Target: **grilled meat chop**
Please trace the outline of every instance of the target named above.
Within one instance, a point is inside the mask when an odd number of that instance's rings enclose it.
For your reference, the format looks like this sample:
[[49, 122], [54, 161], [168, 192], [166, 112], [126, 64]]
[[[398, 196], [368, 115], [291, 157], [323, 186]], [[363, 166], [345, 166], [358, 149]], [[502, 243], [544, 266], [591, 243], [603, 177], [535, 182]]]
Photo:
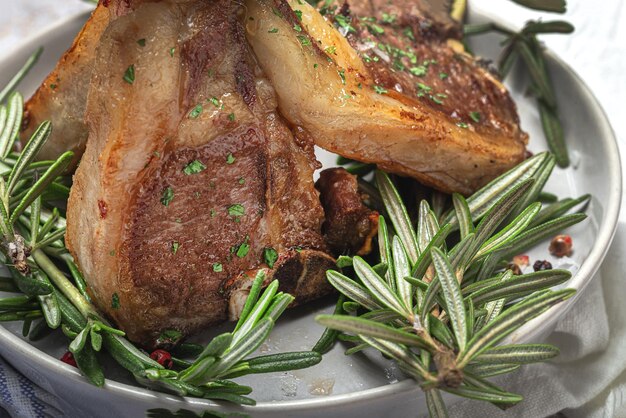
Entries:
[[[236, 319], [251, 281], [259, 268], [267, 271], [268, 279], [279, 278], [283, 289], [295, 295], [297, 304], [329, 292], [324, 273], [335, 265], [320, 231], [325, 217], [313, 181], [313, 170], [317, 167], [311, 143], [296, 141], [276, 110], [275, 92], [257, 65], [245, 41], [241, 6], [228, 0], [187, 2], [165, 1], [144, 4], [111, 22], [100, 38], [86, 109], [89, 138], [84, 156], [75, 175], [68, 206], [67, 245], [87, 279], [96, 305], [116, 322], [133, 341], [151, 346], [161, 331], [174, 328], [186, 334], [231, 317]], [[136, 39], [147, 39], [144, 46], [137, 44]], [[135, 75], [128, 76], [131, 64]]]
[[358, 14], [352, 13], [346, 2], [342, 7], [325, 9], [325, 17], [306, 3], [296, 0], [247, 0], [247, 37], [261, 65], [277, 92], [280, 112], [293, 125], [303, 128], [319, 146], [355, 160], [374, 163], [388, 171], [409, 176], [443, 191], [469, 194], [524, 158], [527, 135], [520, 130], [515, 106], [502, 84], [468, 55], [454, 48], [458, 43], [447, 38], [455, 34], [454, 26], [430, 20], [430, 13], [411, 14], [412, 1], [401, 1], [405, 6], [389, 2], [356, 2]]

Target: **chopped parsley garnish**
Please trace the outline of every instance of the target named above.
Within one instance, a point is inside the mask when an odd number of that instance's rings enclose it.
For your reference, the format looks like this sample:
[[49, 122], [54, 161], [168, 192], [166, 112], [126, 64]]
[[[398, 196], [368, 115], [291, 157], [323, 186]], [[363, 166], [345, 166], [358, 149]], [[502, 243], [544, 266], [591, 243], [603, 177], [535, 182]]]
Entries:
[[230, 216], [237, 217], [243, 216], [245, 213], [245, 208], [240, 204], [233, 204], [228, 207], [228, 213]]
[[183, 169], [184, 174], [189, 175], [195, 174], [199, 173], [207, 168], [202, 162], [198, 160], [195, 160], [191, 162]]
[[243, 177], [241, 177], [238, 181], [239, 184], [241, 185], [245, 184], [245, 178]]
[[470, 116], [473, 121], [478, 123], [479, 122], [481, 121], [481, 114], [478, 112], [477, 112], [473, 111], [475, 112], [470, 112]]
[[236, 252], [237, 257], [241, 258], [245, 257], [248, 253], [249, 252], [250, 246], [247, 242], [243, 242], [238, 248]]
[[117, 293], [113, 293], [111, 303], [111, 307], [116, 310], [120, 308], [121, 304], [120, 306], [119, 296]]
[[278, 254], [276, 250], [275, 249], [270, 247], [265, 247], [263, 253], [263, 258], [265, 262], [268, 266], [269, 268], [273, 268], [275, 263], [276, 262], [278, 258]]
[[211, 209], [210, 212], [210, 217], [212, 218], [216, 215], [216, 211], [213, 209]]
[[300, 42], [302, 46], [311, 46], [311, 42], [309, 38], [305, 35], [297, 35], [297, 37]]
[[381, 27], [375, 24], [370, 24], [372, 25], [368, 25], [368, 28], [371, 33], [377, 35], [384, 34], [385, 30]]
[[130, 84], [133, 84], [135, 80], [135, 69], [134, 64], [131, 64], [126, 70], [123, 77], [123, 80]]
[[109, 252], [109, 256], [115, 256], [116, 254], [115, 250], [112, 250]]
[[426, 75], [427, 71], [427, 67], [421, 65], [419, 66], [411, 67], [409, 71], [410, 71], [410, 73], [416, 76], [422, 77], [422, 76]]
[[448, 74], [444, 72], [440, 72], [439, 74], [439, 78], [443, 80], [444, 79], [448, 77]]
[[175, 52], [175, 47], [171, 47], [173, 48], [170, 48], [169, 53], [171, 57], [173, 57]]
[[437, 97], [432, 95], [431, 94], [430, 99], [437, 104], [442, 105], [443, 103], [443, 101]]
[[417, 85], [419, 89], [424, 91], [428, 91], [432, 90], [432, 88], [422, 83], [417, 83]]
[[233, 164], [235, 162], [235, 158], [232, 154], [228, 154], [227, 158], [226, 159], [226, 163], [229, 164]]
[[49, 87], [53, 90], [55, 90], [57, 88], [57, 84], [52, 83], [52, 84], [49, 85]]
[[334, 18], [338, 25], [342, 28], [346, 29], [347, 33], [351, 32], [356, 33], [356, 32], [355, 28], [351, 26], [347, 19], [344, 15], [339, 14], [334, 17]]
[[396, 18], [396, 15], [394, 14], [383, 13], [382, 16], [382, 20], [384, 23], [388, 23], [390, 24], [394, 22]]
[[329, 46], [324, 49], [324, 51], [328, 54], [336, 54], [336, 47], [334, 46]]
[[415, 40], [415, 37], [411, 28], [410, 27], [406, 27], [403, 32], [404, 35], [411, 40]]
[[163, 190], [162, 195], [160, 202], [165, 206], [169, 206], [174, 197], [174, 193], [173, 189], [169, 186]]
[[404, 71], [405, 69], [405, 67], [401, 60], [402, 59], [397, 58], [396, 60], [395, 58], [393, 65], [394, 69], [395, 69], [399, 71]]
[[144, 38], [137, 40], [137, 44], [142, 47], [144, 47], [146, 44], [146, 39]]
[[314, 63], [313, 66], [314, 69], [317, 69], [318, 68], [318, 64], [316, 63]]
[[343, 85], [345, 85], [346, 84], [345, 71], [346, 70], [342, 69], [337, 71], [341, 79]]
[[468, 128], [468, 125], [466, 123], [462, 122], [458, 122], [456, 125], [462, 128]]
[[220, 106], [220, 101], [215, 97], [211, 97], [211, 98], [207, 100], [215, 106], [215, 107], [219, 108]]
[[202, 112], [203, 111], [203, 107], [202, 104], [198, 104], [189, 112], [188, 116], [189, 118], [194, 119], [198, 117]]
[[157, 346], [161, 344], [167, 345], [176, 344], [183, 337], [182, 333], [176, 330], [166, 330], [161, 333], [156, 341]]
[[273, 28], [269, 30], [268, 29], [268, 33], [278, 33], [278, 28]]
[[228, 116], [228, 119], [231, 121], [235, 121], [235, 115], [234, 113], [230, 113]]
[[300, 25], [296, 24], [294, 24], [293, 29], [298, 32], [302, 32], [302, 27]]
[[180, 245], [177, 241], [173, 241], [171, 244], [171, 252], [174, 254], [176, 254], [180, 246]]
[[380, 86], [376, 85], [374, 85], [374, 91], [379, 94], [387, 94], [388, 92], [389, 91]]
[[213, 263], [213, 271], [216, 272], [221, 272], [223, 271], [223, 267], [221, 263]]
[[296, 15], [299, 21], [303, 20], [302, 19], [302, 11], [298, 10], [294, 10], [294, 12]]

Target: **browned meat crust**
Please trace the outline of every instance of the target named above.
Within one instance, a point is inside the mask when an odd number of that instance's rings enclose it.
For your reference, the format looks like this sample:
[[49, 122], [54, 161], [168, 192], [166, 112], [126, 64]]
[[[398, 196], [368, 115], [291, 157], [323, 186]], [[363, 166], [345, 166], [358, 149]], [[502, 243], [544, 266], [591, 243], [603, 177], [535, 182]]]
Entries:
[[376, 235], [378, 226], [378, 213], [369, 209], [363, 204], [363, 200], [358, 188], [356, 177], [342, 168], [333, 168], [322, 171], [315, 187], [320, 191], [321, 200], [326, 216], [322, 229], [326, 243], [336, 255], [347, 254], [356, 254], [360, 255], [367, 254], [371, 251], [371, 239]]

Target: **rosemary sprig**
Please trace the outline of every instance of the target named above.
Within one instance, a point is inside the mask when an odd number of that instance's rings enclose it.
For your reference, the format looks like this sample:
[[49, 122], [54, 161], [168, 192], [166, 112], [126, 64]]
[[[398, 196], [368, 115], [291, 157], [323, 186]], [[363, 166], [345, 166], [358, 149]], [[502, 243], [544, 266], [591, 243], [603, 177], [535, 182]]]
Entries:
[[[554, 166], [554, 157], [548, 153], [539, 153], [497, 178], [467, 199], [458, 194], [452, 195], [453, 207], [437, 217], [426, 200], [421, 201], [417, 219], [412, 219], [393, 182], [384, 172], [376, 171], [375, 180], [387, 214], [379, 220], [379, 257], [368, 262], [359, 257], [342, 257], [337, 261], [343, 272], [329, 271], [326, 278], [343, 295], [334, 314], [317, 316], [315, 320], [328, 328], [323, 338], [328, 338], [329, 329], [335, 331], [334, 337], [354, 344], [345, 354], [353, 354], [367, 348], [373, 348], [392, 360], [424, 390], [431, 417], [448, 416], [440, 391], [489, 402], [501, 408], [507, 408], [520, 402], [522, 397], [507, 391], [488, 381], [488, 377], [513, 372], [523, 364], [548, 360], [558, 354], [558, 348], [545, 344], [527, 344], [497, 345], [521, 326], [574, 294], [573, 289], [551, 290], [553, 286], [566, 282], [572, 274], [565, 270], [549, 270], [515, 276], [512, 271], [499, 268], [505, 260], [570, 225], [584, 219], [584, 214], [565, 214], [571, 209], [587, 201], [588, 196], [573, 200], [566, 199], [541, 209], [541, 191]], [[330, 342], [326, 341], [322, 344], [327, 351]]]
[[[530, 89], [536, 96], [543, 129], [548, 145], [560, 167], [567, 167], [569, 163], [569, 157], [566, 146], [562, 124], [560, 120], [556, 99], [549, 72], [546, 65], [544, 48], [536, 36], [542, 34], [568, 34], [574, 32], [574, 27], [568, 22], [561, 20], [553, 21], [528, 21], [520, 32], [515, 33], [494, 22], [464, 26], [464, 35], [469, 36], [494, 31], [504, 35], [505, 39], [501, 44], [503, 48], [498, 60], [500, 76], [504, 79], [517, 60], [521, 59], [530, 77]], [[517, 3], [533, 9], [559, 13], [565, 13], [565, 0], [536, 1], [532, 0], [512, 0]]]
[[[249, 358], [268, 336], [278, 318], [293, 300], [292, 296], [278, 291], [278, 282], [274, 281], [265, 290], [261, 289], [265, 277], [263, 273], [257, 275], [239, 321], [233, 332], [217, 336], [207, 346], [195, 351], [196, 358], [192, 362], [176, 359], [174, 369], [168, 369], [124, 338], [124, 332], [111, 326], [91, 304], [85, 281], [64, 245], [65, 221], [62, 215], [64, 204], [58, 204], [68, 197], [67, 180], [63, 175], [73, 156], [72, 152], [66, 152], [53, 161], [36, 162], [35, 158], [52, 131], [51, 122], [43, 122], [18, 154], [13, 151], [22, 123], [23, 98], [18, 92], [8, 95], [7, 104], [0, 105], [0, 259], [8, 268], [11, 277], [0, 277], [0, 290], [18, 294], [0, 299], [0, 321], [24, 321], [23, 334], [33, 340], [41, 338], [53, 330], [60, 329], [70, 340], [69, 349], [82, 373], [95, 385], [102, 386], [106, 379], [97, 354], [106, 352], [141, 383], [157, 390], [242, 404], [252, 405], [256, 402], [247, 396], [253, 389], [228, 380], [246, 374], [302, 369], [319, 363], [321, 355], [316, 352], [296, 352]], [[34, 63], [41, 52], [37, 50], [12, 81], [0, 94], [2, 98], [12, 91]], [[168, 341], [180, 339], [180, 333], [166, 331], [162, 337]], [[39, 321], [32, 329], [33, 321]]]

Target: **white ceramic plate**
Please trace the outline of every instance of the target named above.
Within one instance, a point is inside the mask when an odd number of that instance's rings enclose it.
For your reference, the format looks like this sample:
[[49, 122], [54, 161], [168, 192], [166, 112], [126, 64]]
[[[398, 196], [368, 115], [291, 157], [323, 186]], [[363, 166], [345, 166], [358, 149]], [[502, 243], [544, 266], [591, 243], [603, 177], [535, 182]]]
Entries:
[[[104, 388], [93, 387], [82, 378], [76, 369], [57, 360], [68, 347], [65, 337], [57, 335], [32, 344], [22, 338], [20, 324], [9, 324], [0, 328], [0, 353], [25, 375], [60, 398], [68, 416], [120, 417], [127, 416], [144, 416], [146, 410], [153, 408], [186, 409], [197, 411], [225, 409], [250, 413], [255, 417], [320, 416], [414, 416], [424, 410], [423, 394], [410, 380], [403, 380], [391, 364], [374, 355], [343, 356], [344, 347], [339, 345], [317, 366], [306, 370], [240, 378], [241, 382], [254, 388], [253, 397], [260, 403], [252, 409], [219, 406], [206, 400], [181, 398], [154, 392], [136, 386], [125, 371], [112, 364], [105, 365], [108, 379]], [[575, 251], [571, 259], [555, 260], [548, 257], [547, 241], [528, 253], [532, 260], [548, 258], [557, 266], [571, 269], [575, 274], [566, 286], [578, 289], [577, 296], [554, 308], [527, 324], [509, 338], [517, 342], [539, 341], [552, 330], [558, 318], [571, 308], [598, 268], [612, 239], [618, 217], [621, 192], [620, 162], [614, 134], [599, 104], [575, 72], [555, 57], [550, 56], [548, 61], [555, 87], [573, 164], [568, 170], [556, 169], [545, 190], [563, 197], [590, 193], [594, 196], [588, 209], [589, 219], [569, 230], [574, 240]], [[87, 16], [81, 15], [70, 19], [36, 36], [0, 60], [0, 86], [5, 84], [37, 46], [44, 45], [45, 51], [39, 62], [20, 87], [25, 96], [33, 92], [72, 41]], [[264, 353], [311, 349], [323, 329], [312, 320], [315, 314], [330, 310], [333, 301], [325, 300], [288, 312], [260, 351]], [[525, 96], [525, 80], [514, 71], [508, 83], [519, 109], [523, 128], [531, 135], [530, 148], [534, 152], [546, 149], [534, 99]], [[475, 53], [487, 57], [496, 57], [499, 38], [487, 35], [478, 39], [473, 46]], [[319, 152], [318, 157], [326, 167], [333, 165], [334, 157], [326, 152]], [[485, 14], [473, 9], [470, 17], [474, 22], [484, 19]]]

